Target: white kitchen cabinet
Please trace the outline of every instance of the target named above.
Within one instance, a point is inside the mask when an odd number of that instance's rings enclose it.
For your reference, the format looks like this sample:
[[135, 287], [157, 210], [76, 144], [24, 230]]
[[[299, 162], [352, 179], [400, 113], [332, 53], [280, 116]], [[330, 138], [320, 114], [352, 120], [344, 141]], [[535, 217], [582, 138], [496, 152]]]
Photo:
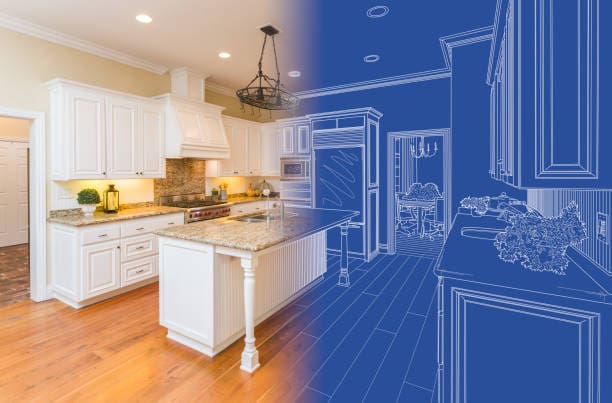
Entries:
[[310, 121], [300, 118], [299, 120], [291, 119], [284, 119], [279, 121], [282, 134], [282, 141], [281, 156], [286, 157], [294, 157], [298, 156], [305, 157], [309, 156], [311, 151], [311, 144]]
[[103, 95], [89, 91], [83, 91], [74, 89], [63, 95], [51, 96], [51, 102], [61, 103], [66, 102], [65, 108], [55, 109], [53, 104], [51, 109], [52, 119], [60, 122], [52, 122], [52, 129], [59, 125], [57, 129], [64, 132], [60, 134], [63, 140], [52, 136], [53, 149], [52, 158], [63, 166], [56, 171], [63, 171], [64, 175], [71, 179], [101, 179], [106, 178], [106, 140], [105, 117], [105, 100]]
[[108, 150], [107, 173], [110, 178], [131, 178], [139, 174], [138, 159], [138, 147], [142, 141], [142, 136], [140, 131], [138, 118], [139, 112], [139, 107], [138, 103], [121, 97], [107, 97], [106, 102], [106, 124], [108, 135]]
[[165, 131], [163, 106], [161, 102], [141, 97], [116, 92], [60, 79], [56, 79], [48, 83], [50, 89], [51, 129], [51, 159], [52, 167], [51, 178], [57, 180], [135, 178], [159, 178], [164, 176], [164, 135]]
[[94, 297], [120, 288], [120, 243], [117, 241], [113, 241], [85, 246], [82, 250], [83, 286], [83, 299]]
[[208, 177], [239, 176], [252, 176], [273, 175], [273, 169], [264, 170], [264, 160], [269, 159], [275, 159], [275, 157], [270, 155], [269, 149], [276, 150], [268, 144], [272, 139], [269, 133], [263, 134], [262, 124], [241, 119], [223, 116], [223, 121], [230, 148], [230, 158], [226, 160], [208, 160], [206, 166], [206, 173]]
[[255, 126], [250, 126], [248, 132], [248, 147], [247, 151], [248, 171], [248, 175], [252, 175], [256, 176], [261, 174], [262, 169], [262, 157], [261, 153], [262, 147], [262, 140], [261, 129], [259, 125]]
[[280, 147], [281, 149], [280, 129], [278, 125], [274, 123], [262, 125], [261, 130], [261, 176], [280, 176]]
[[165, 176], [165, 162], [164, 153], [165, 131], [165, 117], [163, 107], [154, 101], [150, 103], [142, 103], [140, 113], [141, 135], [140, 139], [141, 143], [137, 148], [139, 152], [140, 160], [139, 166], [140, 172], [140, 177], [149, 178], [161, 178]]
[[290, 156], [295, 154], [295, 135], [294, 131], [295, 127], [293, 126], [286, 126], [282, 128], [282, 143], [281, 156]]
[[51, 285], [55, 297], [76, 308], [82, 307], [147, 284], [156, 280], [157, 274], [157, 236], [152, 232], [165, 227], [184, 224], [184, 212], [171, 214], [79, 227], [55, 223], [50, 224], [51, 253]]

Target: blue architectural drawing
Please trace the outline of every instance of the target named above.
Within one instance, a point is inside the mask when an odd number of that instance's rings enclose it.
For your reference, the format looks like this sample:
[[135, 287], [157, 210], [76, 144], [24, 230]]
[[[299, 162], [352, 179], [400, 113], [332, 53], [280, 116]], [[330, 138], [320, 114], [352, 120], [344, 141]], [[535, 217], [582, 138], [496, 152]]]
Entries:
[[[315, 401], [411, 401], [412, 402], [612, 402], [612, 251], [609, 240], [609, 219], [612, 209], [612, 167], [606, 151], [612, 149], [612, 138], [604, 134], [612, 123], [608, 113], [612, 89], [609, 76], [610, 52], [604, 51], [612, 38], [603, 16], [610, 15], [612, 5], [598, 0], [348, 3], [318, 2], [317, 62], [309, 87], [301, 93], [300, 117], [310, 120], [313, 207], [360, 211], [347, 229], [351, 272], [377, 271], [378, 253], [399, 259], [432, 259], [424, 283], [438, 284], [433, 307], [425, 311], [425, 326], [405, 311], [402, 327], [413, 321], [427, 334], [402, 354], [394, 343], [398, 327], [388, 327], [383, 319], [372, 328], [361, 328], [367, 347], [356, 346], [355, 359], [338, 385], [315, 374], [302, 395]], [[340, 229], [328, 233], [328, 253], [337, 254], [340, 248]], [[365, 365], [368, 356], [377, 369], [369, 371], [354, 366]], [[376, 125], [376, 143], [364, 118]], [[355, 304], [366, 303], [355, 289]], [[374, 118], [364, 117], [358, 124], [353, 118], [374, 113]], [[391, 367], [403, 374], [395, 379]], [[371, 349], [385, 358], [375, 359]], [[409, 276], [402, 287], [411, 287]], [[351, 69], [343, 69], [352, 60]]]

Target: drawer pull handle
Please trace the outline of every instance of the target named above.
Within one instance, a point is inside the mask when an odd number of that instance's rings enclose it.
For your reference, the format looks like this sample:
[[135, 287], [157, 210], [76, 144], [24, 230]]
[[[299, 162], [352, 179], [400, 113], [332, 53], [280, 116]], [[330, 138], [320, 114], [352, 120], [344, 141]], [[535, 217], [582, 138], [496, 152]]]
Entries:
[[108, 234], [102, 234], [98, 235], [98, 238], [101, 238], [108, 237]]
[[144, 227], [140, 227], [135, 229], [138, 231], [140, 231], [146, 229]]
[[145, 246], [138, 246], [136, 249], [136, 250], [140, 250], [145, 249]]
[[146, 270], [143, 269], [138, 270], [136, 272], [137, 274], [142, 273]]
[[168, 225], [175, 225], [175, 223], [173, 222], [169, 222]]

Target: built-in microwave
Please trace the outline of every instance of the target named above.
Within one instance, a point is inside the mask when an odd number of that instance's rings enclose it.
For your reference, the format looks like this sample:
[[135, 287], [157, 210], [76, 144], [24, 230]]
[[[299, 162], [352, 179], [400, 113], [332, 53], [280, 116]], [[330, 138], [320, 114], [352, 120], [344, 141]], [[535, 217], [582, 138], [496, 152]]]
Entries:
[[281, 180], [310, 180], [310, 160], [306, 158], [281, 158]]

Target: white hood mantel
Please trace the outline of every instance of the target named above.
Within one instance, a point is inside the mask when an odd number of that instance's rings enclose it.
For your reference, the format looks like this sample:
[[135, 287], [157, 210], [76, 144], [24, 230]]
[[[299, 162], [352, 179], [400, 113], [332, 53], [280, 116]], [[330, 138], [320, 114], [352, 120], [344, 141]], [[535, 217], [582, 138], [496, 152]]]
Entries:
[[230, 150], [223, 124], [221, 118], [221, 113], [226, 108], [204, 102], [205, 76], [191, 71], [185, 68], [171, 70], [172, 84], [172, 94], [166, 94], [154, 98], [165, 102], [166, 130], [166, 158], [229, 159]]

